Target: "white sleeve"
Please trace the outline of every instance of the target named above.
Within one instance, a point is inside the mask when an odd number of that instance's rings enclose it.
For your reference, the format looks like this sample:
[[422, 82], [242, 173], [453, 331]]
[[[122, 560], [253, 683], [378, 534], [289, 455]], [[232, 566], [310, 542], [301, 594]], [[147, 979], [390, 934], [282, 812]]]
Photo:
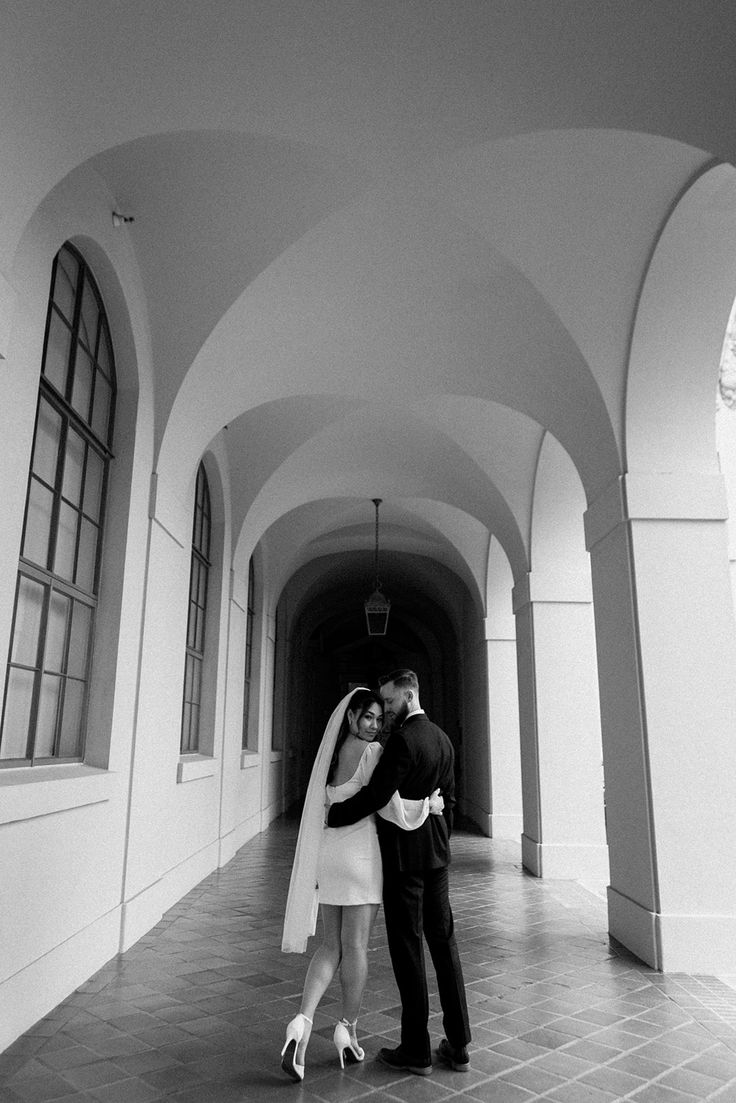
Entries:
[[379, 809], [377, 814], [384, 819], [407, 831], [414, 830], [421, 826], [425, 821], [429, 813], [429, 797], [413, 800], [402, 798], [396, 790], [389, 801], [383, 808]]
[[381, 756], [383, 749], [382, 745], [378, 741], [367, 744], [360, 761], [358, 769], [358, 776], [361, 786], [366, 785], [370, 779]]

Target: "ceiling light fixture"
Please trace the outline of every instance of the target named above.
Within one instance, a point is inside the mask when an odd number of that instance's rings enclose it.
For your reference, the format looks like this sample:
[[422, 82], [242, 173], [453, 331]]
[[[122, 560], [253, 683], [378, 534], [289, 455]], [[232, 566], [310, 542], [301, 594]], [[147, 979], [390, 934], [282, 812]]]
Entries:
[[368, 636], [386, 636], [391, 602], [381, 591], [378, 573], [379, 545], [379, 509], [382, 499], [372, 499], [375, 507], [375, 541], [374, 564], [375, 591], [364, 601], [364, 607], [368, 632]]

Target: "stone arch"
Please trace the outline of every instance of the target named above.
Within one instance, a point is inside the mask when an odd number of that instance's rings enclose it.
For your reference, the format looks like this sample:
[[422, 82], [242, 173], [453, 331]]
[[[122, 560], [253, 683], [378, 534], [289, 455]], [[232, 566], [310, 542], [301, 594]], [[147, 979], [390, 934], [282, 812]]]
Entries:
[[625, 461], [628, 472], [716, 472], [714, 401], [724, 338], [736, 289], [736, 168], [724, 164], [709, 168], [695, 179], [673, 208], [657, 241], [643, 282], [632, 337], [626, 396]]

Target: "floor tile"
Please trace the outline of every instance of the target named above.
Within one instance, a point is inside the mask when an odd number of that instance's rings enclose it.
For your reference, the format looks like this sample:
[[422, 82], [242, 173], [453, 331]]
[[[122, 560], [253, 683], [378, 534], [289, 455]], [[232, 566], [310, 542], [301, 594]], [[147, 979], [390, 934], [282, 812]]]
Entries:
[[[457, 1074], [439, 1065], [427, 1079], [390, 1071], [372, 1058], [382, 1045], [397, 1045], [401, 1013], [380, 912], [371, 941], [369, 978], [360, 1025], [367, 1061], [340, 1071], [330, 1037], [340, 1010], [339, 985], [330, 986], [317, 1013], [304, 1084], [298, 1088], [281, 1073], [279, 1056], [286, 1022], [296, 1013], [309, 956], [280, 953], [281, 923], [298, 823], [283, 816], [183, 899], [127, 953], [113, 960], [0, 1056], [0, 1099], [13, 1103], [75, 1100], [79, 1103], [279, 1103], [299, 1099], [301, 1103], [431, 1103], [444, 1100], [520, 1103], [543, 1098], [551, 1103], [604, 1103], [623, 1099], [649, 1103], [736, 1102], [736, 989], [718, 978], [657, 974], [607, 937], [605, 902], [573, 882], [544, 882], [524, 874], [514, 846], [458, 830], [453, 845], [452, 896], [474, 1036], [469, 1074]], [[442, 1036], [441, 1008], [430, 968], [430, 1031], [435, 1048]]]

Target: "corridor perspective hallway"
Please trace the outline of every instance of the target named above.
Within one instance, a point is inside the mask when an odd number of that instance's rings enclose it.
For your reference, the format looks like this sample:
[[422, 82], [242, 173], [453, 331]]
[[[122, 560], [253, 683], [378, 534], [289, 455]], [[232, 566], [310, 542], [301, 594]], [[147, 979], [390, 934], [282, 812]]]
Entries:
[[[126, 953], [113, 960], [0, 1056], [0, 1097], [4, 1103], [75, 1100], [103, 1103], [149, 1103], [164, 1099], [187, 1103], [371, 1100], [408, 1101], [459, 1099], [513, 1103], [542, 1099], [564, 1103], [627, 1100], [685, 1103], [695, 1100], [736, 1100], [736, 991], [717, 977], [657, 973], [608, 941], [604, 900], [573, 881], [545, 881], [525, 874], [515, 845], [459, 830], [453, 841], [452, 894], [474, 1035], [469, 1074], [459, 1074], [437, 1065], [427, 1080], [391, 1071], [373, 1059], [379, 1047], [398, 1039], [399, 1009], [380, 913], [371, 942], [369, 982], [358, 1030], [367, 1060], [340, 1071], [330, 1037], [338, 1011], [339, 989], [333, 984], [319, 1009], [302, 1086], [288, 1081], [278, 1066], [285, 1024], [296, 1013], [309, 956], [280, 953], [281, 923], [298, 824], [286, 815], [245, 845], [228, 865], [205, 879], [164, 916], [161, 922]], [[442, 1037], [441, 1017], [430, 970], [433, 1045]]]

